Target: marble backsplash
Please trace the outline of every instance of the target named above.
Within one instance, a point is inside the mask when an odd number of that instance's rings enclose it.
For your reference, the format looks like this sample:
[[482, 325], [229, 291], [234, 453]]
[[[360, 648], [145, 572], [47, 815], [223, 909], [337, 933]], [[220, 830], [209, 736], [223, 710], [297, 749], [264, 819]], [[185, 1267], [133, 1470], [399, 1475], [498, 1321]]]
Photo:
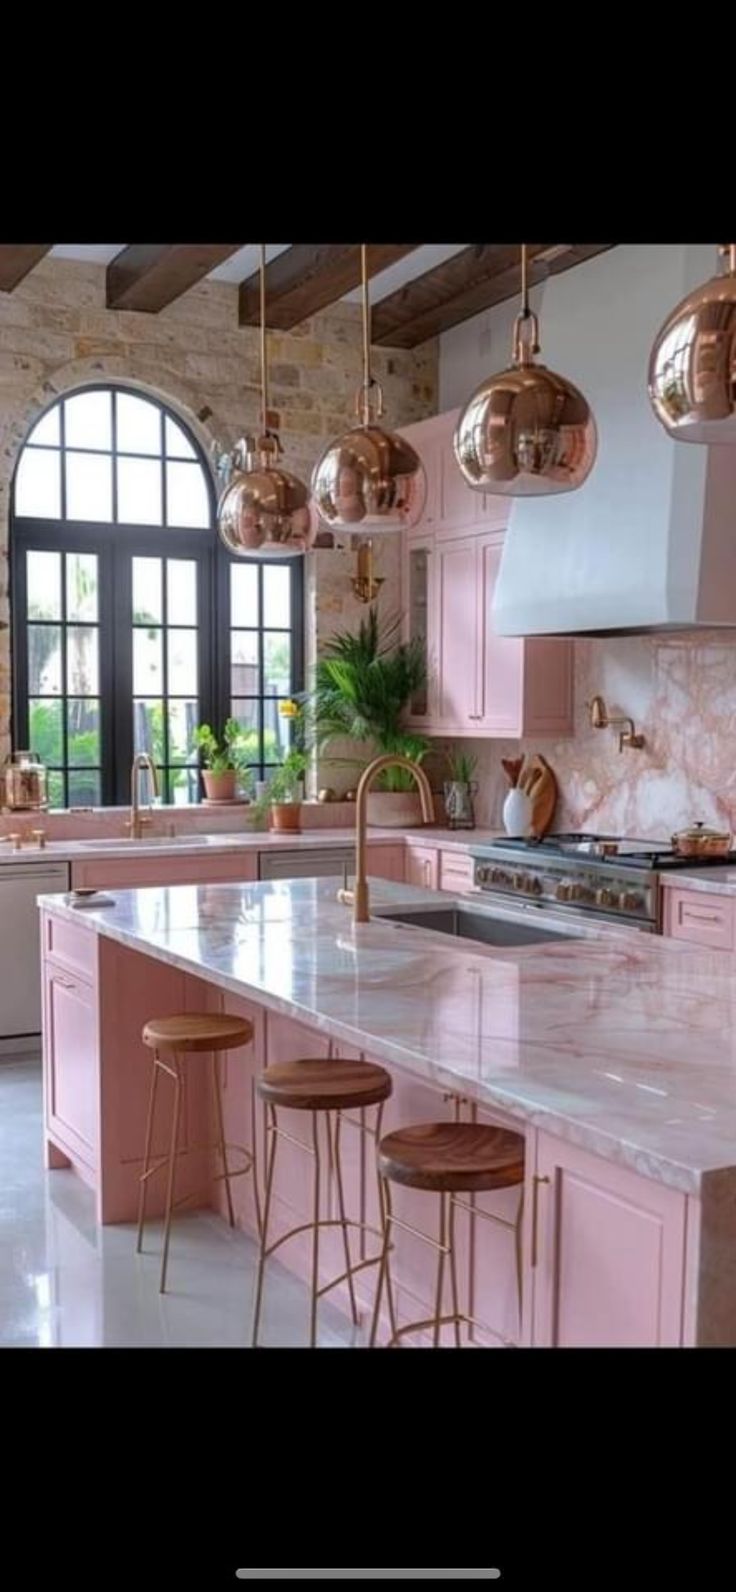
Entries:
[[[736, 831], [736, 632], [702, 631], [666, 635], [579, 640], [575, 644], [575, 736], [554, 742], [463, 741], [462, 746], [478, 755], [476, 817], [478, 825], [499, 825], [507, 785], [500, 758], [518, 756], [520, 751], [541, 751], [555, 771], [561, 791], [553, 827], [652, 839], [668, 838], [673, 830], [699, 820]], [[618, 751], [618, 731], [591, 729], [586, 705], [597, 692], [604, 696], [610, 715], [629, 715], [646, 738], [644, 749]]]

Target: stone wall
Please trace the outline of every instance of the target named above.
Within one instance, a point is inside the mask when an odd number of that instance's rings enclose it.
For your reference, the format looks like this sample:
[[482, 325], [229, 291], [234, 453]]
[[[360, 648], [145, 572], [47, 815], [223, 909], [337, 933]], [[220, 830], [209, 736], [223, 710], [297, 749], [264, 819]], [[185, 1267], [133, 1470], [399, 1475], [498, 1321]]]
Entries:
[[[237, 326], [237, 286], [218, 282], [203, 282], [158, 315], [106, 310], [104, 266], [46, 258], [11, 294], [0, 294], [0, 762], [10, 747], [10, 664], [7, 565], [8, 522], [13, 474], [19, 450], [40, 411], [62, 392], [109, 378], [154, 394], [182, 416], [208, 452], [214, 438], [227, 448], [256, 424], [259, 410], [259, 331]], [[271, 402], [281, 416], [281, 437], [288, 467], [307, 481], [322, 447], [353, 418], [354, 393], [361, 373], [360, 306], [342, 302], [285, 333], [273, 334], [270, 340]], [[417, 350], [374, 350], [374, 371], [384, 387], [388, 424], [400, 427], [437, 410], [437, 343], [429, 342]], [[319, 549], [307, 557], [307, 659], [312, 659], [322, 635], [356, 621], [361, 611], [348, 582], [355, 560], [347, 550]], [[398, 538], [389, 537], [376, 547], [377, 572], [385, 577], [379, 601], [388, 610], [400, 605]]]

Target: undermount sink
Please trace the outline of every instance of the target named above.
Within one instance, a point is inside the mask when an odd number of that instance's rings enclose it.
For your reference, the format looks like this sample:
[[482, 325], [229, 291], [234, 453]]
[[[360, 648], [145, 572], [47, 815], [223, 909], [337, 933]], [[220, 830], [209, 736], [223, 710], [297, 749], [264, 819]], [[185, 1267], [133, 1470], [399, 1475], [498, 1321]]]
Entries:
[[127, 835], [119, 838], [91, 839], [74, 842], [91, 850], [110, 849], [125, 849], [132, 846], [149, 848], [164, 847], [201, 847], [209, 845], [211, 837], [205, 836], [148, 836], [136, 839]]
[[535, 925], [533, 921], [523, 922], [511, 917], [456, 907], [440, 907], [397, 912], [376, 914], [379, 918], [398, 924], [428, 929], [484, 944], [506, 947], [557, 941], [570, 938], [569, 931], [558, 931]]

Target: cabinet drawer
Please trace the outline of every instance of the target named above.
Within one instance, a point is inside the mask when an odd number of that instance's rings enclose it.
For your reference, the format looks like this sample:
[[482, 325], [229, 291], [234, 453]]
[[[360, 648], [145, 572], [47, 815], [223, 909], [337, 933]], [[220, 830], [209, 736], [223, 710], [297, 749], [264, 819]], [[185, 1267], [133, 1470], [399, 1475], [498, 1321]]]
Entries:
[[467, 893], [473, 889], [474, 877], [474, 867], [473, 860], [468, 854], [456, 851], [442, 850], [439, 855], [439, 888], [455, 893]]
[[734, 902], [728, 898], [692, 891], [673, 889], [668, 890], [665, 923], [665, 930], [673, 937], [724, 950], [734, 949]]
[[97, 934], [81, 924], [74, 924], [45, 913], [43, 933], [44, 957], [51, 957], [63, 966], [93, 978], [96, 974], [97, 958]]
[[417, 886], [421, 888], [434, 890], [438, 889], [438, 853], [436, 848], [410, 845], [407, 852], [406, 863], [406, 882]]

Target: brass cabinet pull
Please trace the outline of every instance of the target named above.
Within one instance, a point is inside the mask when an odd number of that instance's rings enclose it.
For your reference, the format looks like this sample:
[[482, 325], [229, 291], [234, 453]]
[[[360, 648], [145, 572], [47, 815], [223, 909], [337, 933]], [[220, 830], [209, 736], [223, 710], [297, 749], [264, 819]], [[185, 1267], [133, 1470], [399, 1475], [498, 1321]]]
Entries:
[[533, 1185], [532, 1224], [531, 1259], [531, 1267], [535, 1268], [537, 1264], [538, 1205], [538, 1191], [540, 1183], [550, 1185], [550, 1177], [546, 1175], [540, 1175], [534, 1174], [532, 1179]]

